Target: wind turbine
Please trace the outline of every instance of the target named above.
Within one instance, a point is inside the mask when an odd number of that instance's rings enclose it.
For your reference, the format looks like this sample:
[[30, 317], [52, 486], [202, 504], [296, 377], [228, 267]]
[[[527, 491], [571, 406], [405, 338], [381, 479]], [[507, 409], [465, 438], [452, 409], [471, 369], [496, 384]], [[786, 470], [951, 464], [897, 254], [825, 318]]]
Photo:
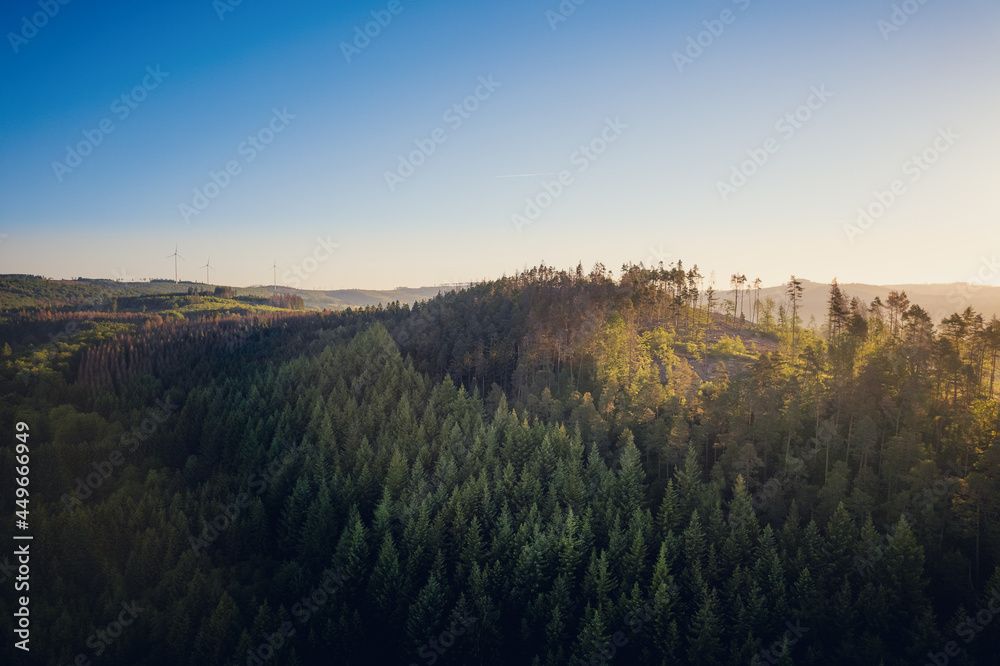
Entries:
[[167, 258], [173, 257], [175, 260], [175, 284], [179, 283], [178, 276], [177, 259], [179, 258], [183, 260], [184, 258], [179, 255], [177, 251], [177, 246], [175, 243], [175, 251], [172, 255], [168, 255]]
[[202, 268], [206, 268], [206, 285], [209, 285], [209, 270], [214, 271], [215, 269], [210, 266], [210, 256], [209, 259], [206, 265], [202, 266]]
[[276, 262], [276, 258], [272, 267], [274, 270], [274, 284], [273, 291], [276, 295], [276, 271], [277, 267]]

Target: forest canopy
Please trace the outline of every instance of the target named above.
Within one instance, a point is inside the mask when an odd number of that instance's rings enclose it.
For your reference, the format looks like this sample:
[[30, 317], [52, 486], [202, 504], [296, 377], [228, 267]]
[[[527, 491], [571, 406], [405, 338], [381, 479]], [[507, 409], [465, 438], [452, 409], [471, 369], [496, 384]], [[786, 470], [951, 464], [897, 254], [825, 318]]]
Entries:
[[[408, 305], [307, 313], [291, 295], [260, 304], [225, 294], [116, 295], [118, 307], [85, 312], [73, 288], [54, 290], [43, 308], [6, 309], [0, 322], [1, 422], [29, 424], [32, 444], [32, 664], [71, 664], [81, 654], [96, 664], [600, 664], [921, 664], [944, 658], [967, 664], [993, 664], [1000, 647], [999, 623], [983, 620], [1000, 592], [1000, 500], [997, 383], [1000, 325], [968, 307], [937, 321], [901, 292], [865, 303], [831, 283], [824, 322], [801, 322], [802, 283], [792, 277], [782, 300], [760, 297], [760, 285], [734, 274], [728, 291], [680, 262], [667, 266], [624, 265], [617, 279], [602, 265], [565, 271], [542, 266]], [[138, 612], [113, 640], [102, 635], [126, 604]], [[0, 455], [0, 473], [14, 477], [15, 449], [8, 439]], [[5, 633], [12, 636], [13, 600], [1, 600]]]

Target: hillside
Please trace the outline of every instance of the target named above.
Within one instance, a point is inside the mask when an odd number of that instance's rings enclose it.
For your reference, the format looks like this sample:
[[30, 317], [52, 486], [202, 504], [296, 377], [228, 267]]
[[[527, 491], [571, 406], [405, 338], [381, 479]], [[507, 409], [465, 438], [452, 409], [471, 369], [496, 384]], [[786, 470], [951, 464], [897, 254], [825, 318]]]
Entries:
[[[207, 287], [203, 283], [183, 282], [176, 284], [170, 281], [124, 283], [107, 280], [82, 279], [78, 280], [49, 280], [39, 277], [0, 275], [0, 311], [25, 307], [92, 303], [123, 296], [187, 293], [190, 288], [201, 292]], [[877, 296], [885, 304], [890, 291], [905, 291], [910, 301], [919, 304], [928, 312], [935, 323], [954, 312], [971, 307], [988, 319], [995, 315], [1000, 316], [1000, 287], [990, 286], [977, 287], [966, 283], [874, 285], [844, 282], [841, 286], [849, 298], [857, 297], [867, 306]], [[306, 290], [279, 286], [277, 291], [301, 296], [307, 310], [337, 310], [390, 304], [396, 302], [409, 305], [454, 290], [454, 286], [402, 287], [390, 290], [343, 289], [337, 290]], [[826, 320], [829, 285], [802, 279], [804, 289], [799, 315], [807, 326], [813, 316], [817, 325], [822, 326]], [[232, 287], [234, 296], [268, 298], [273, 292], [272, 286], [257, 285], [249, 287]], [[761, 303], [770, 296], [778, 306], [787, 301], [785, 285], [760, 289]], [[749, 317], [754, 295], [752, 291], [746, 295], [745, 313]], [[720, 289], [718, 296], [722, 299], [732, 300], [733, 290]]]
[[[146, 609], [100, 659], [107, 666], [258, 664], [285, 666], [328, 663], [332, 653], [344, 664], [408, 664], [422, 652], [454, 665], [607, 663], [611, 645], [620, 664], [717, 664], [784, 663], [908, 666], [941, 649], [968, 611], [985, 608], [1000, 583], [999, 327], [969, 313], [936, 330], [916, 304], [906, 314], [846, 310], [828, 338], [781, 316], [739, 328], [691, 289], [690, 274], [630, 267], [616, 280], [603, 270], [565, 272], [544, 266], [418, 302], [320, 312], [259, 306], [263, 296], [114, 292], [117, 307], [88, 313], [46, 308], [4, 313], [0, 326], [0, 420], [19, 425], [17, 444], [0, 448], [0, 474], [11, 479], [29, 455], [33, 571], [65, 573], [32, 577], [32, 664], [65, 664], [128, 603]], [[1000, 624], [986, 621], [961, 664], [995, 664]], [[34, 284], [51, 299], [84, 297], [89, 286]], [[11, 635], [16, 606], [0, 596], [0, 629]], [[790, 627], [802, 627], [796, 645], [781, 640]], [[0, 647], [1, 663], [12, 663], [10, 641]]]
[[[0, 311], [24, 308], [55, 307], [96, 307], [115, 298], [156, 295], [183, 294], [215, 290], [215, 285], [192, 282], [155, 281], [149, 282], [121, 282], [99, 279], [53, 280], [37, 276], [13, 275], [0, 275]], [[385, 291], [354, 289], [321, 291], [297, 289], [279, 286], [277, 292], [301, 296], [307, 310], [335, 310], [382, 305], [396, 302], [411, 305], [415, 302], [432, 298], [454, 287], [441, 287], [399, 288]], [[265, 299], [272, 296], [273, 286], [252, 286], [248, 287], [231, 287], [233, 297]]]

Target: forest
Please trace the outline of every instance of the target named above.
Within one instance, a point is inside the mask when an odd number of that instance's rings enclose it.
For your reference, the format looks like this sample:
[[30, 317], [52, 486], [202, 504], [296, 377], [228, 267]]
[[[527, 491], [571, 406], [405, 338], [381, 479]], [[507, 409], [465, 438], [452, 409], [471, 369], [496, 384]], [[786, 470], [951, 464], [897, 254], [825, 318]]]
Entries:
[[[1000, 650], [1000, 460], [997, 368], [1000, 322], [968, 307], [937, 321], [900, 291], [866, 303], [830, 283], [824, 321], [801, 321], [802, 283], [792, 276], [781, 300], [759, 298], [759, 286], [734, 276], [727, 290], [679, 263], [561, 270], [543, 265], [418, 302], [338, 311], [305, 311], [298, 295], [234, 299], [231, 293], [88, 292], [84, 287], [24, 287], [35, 278], [3, 276], [24, 289], [0, 315], [0, 475], [15, 478], [18, 422], [30, 431], [31, 651], [26, 654], [4, 641], [0, 662], [54, 665], [349, 665], [808, 664], [995, 664]], [[3, 634], [14, 637], [14, 593], [0, 595]], [[0, 580], [11, 590], [13, 548], [0, 552]]]

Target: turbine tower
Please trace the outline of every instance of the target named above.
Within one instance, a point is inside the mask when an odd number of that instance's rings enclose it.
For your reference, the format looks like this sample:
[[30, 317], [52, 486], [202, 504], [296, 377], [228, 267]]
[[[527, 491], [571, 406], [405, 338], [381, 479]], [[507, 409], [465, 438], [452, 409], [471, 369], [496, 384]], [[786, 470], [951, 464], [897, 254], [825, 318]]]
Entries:
[[178, 269], [177, 260], [179, 257], [182, 261], [184, 258], [179, 255], [177, 251], [177, 246], [175, 243], [175, 251], [172, 255], [168, 255], [167, 258], [173, 257], [175, 260], [175, 284], [179, 283], [178, 276]]
[[206, 268], [206, 285], [210, 285], [209, 276], [209, 270], [214, 271], [215, 269], [210, 266], [210, 256], [209, 259], [206, 265], [202, 266], [202, 268]]
[[276, 258], [272, 267], [274, 271], [274, 282], [273, 293], [276, 294], [276, 268], [277, 270]]

